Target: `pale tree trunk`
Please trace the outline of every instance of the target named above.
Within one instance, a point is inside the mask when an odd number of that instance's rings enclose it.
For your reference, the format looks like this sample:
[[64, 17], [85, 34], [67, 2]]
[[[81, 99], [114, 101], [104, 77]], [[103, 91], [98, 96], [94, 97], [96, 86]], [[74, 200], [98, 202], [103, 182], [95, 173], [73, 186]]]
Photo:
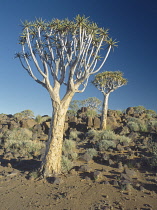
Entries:
[[104, 98], [103, 102], [102, 113], [101, 122], [100, 129], [102, 130], [106, 130], [107, 121], [107, 117], [108, 105], [109, 93], [105, 94], [104, 93]]
[[61, 164], [62, 152], [63, 138], [64, 130], [65, 118], [69, 105], [70, 102], [72, 98], [72, 96], [69, 96], [67, 100], [63, 103], [60, 104], [56, 103], [53, 102], [53, 113], [52, 117], [51, 122], [49, 133], [48, 142], [47, 142], [45, 154], [43, 159], [42, 162], [40, 171], [44, 178], [49, 177], [53, 175], [56, 175], [61, 173]]

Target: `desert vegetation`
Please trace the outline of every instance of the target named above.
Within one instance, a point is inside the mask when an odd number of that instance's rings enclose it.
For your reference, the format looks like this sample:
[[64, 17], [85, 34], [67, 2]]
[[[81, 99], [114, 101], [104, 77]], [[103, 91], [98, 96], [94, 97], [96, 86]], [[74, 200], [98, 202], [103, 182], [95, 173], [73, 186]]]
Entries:
[[[111, 187], [118, 189], [122, 193], [146, 193], [157, 193], [156, 189], [157, 157], [157, 130], [156, 126], [157, 118], [156, 112], [140, 107], [129, 107], [124, 111], [108, 110], [107, 123], [108, 127], [105, 131], [100, 129], [101, 123], [101, 113], [94, 116], [86, 114], [88, 107], [81, 108], [76, 114], [72, 116], [67, 113], [64, 130], [61, 165], [61, 176], [56, 176], [48, 177], [47, 182], [54, 185], [64, 186], [65, 176], [67, 180], [72, 176], [74, 180], [78, 178], [87, 181], [84, 183], [96, 183], [101, 188], [102, 186]], [[21, 175], [27, 180], [41, 181], [41, 175], [39, 170], [48, 138], [48, 132], [51, 120], [49, 116], [44, 116], [17, 118], [17, 115], [10, 115], [0, 114], [0, 127], [1, 131], [0, 140], [0, 159], [2, 168], [7, 166], [8, 168], [21, 171]], [[1, 177], [0, 182], [11, 179], [3, 169], [0, 173]], [[100, 202], [98, 206], [111, 207], [111, 205]], [[97, 124], [90, 124], [96, 120]], [[112, 207], [116, 207], [118, 205], [112, 204]], [[65, 199], [65, 195], [59, 199]], [[15, 178], [18, 176], [16, 171]]]

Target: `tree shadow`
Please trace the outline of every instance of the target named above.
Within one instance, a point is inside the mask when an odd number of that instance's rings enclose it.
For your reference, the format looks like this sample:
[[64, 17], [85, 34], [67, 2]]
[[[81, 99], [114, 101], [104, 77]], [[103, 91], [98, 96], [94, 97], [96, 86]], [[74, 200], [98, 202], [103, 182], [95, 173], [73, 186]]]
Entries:
[[39, 168], [41, 164], [41, 161], [33, 159], [9, 159], [11, 160], [5, 159], [0, 159], [1, 165], [1, 166], [6, 167], [8, 167], [9, 164], [11, 164], [11, 167], [20, 171], [24, 173], [26, 171], [30, 171], [35, 170]]
[[143, 183], [143, 186], [146, 190], [151, 191], [155, 191], [153, 192], [157, 193], [157, 185], [155, 184], [149, 184], [145, 183], [144, 185]]

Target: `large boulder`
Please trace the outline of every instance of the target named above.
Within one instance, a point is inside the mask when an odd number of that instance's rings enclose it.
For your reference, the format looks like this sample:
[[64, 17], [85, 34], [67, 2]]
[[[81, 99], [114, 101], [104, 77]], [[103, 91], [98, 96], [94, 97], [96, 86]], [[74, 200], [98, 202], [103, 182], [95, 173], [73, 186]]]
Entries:
[[37, 122], [33, 119], [24, 119], [20, 121], [20, 126], [23, 128], [30, 128], [35, 127], [33, 126], [37, 124]]
[[8, 122], [8, 129], [12, 130], [19, 127], [21, 126], [16, 122], [13, 120], [12, 120]]
[[92, 128], [93, 126], [93, 118], [91, 117], [87, 117], [87, 126], [88, 128]]
[[42, 123], [44, 133], [47, 134], [49, 133], [50, 126], [50, 122], [49, 121], [47, 122], [46, 120], [44, 123], [43, 121], [43, 125]]
[[134, 108], [132, 107], [128, 107], [126, 110], [126, 114], [130, 116], [134, 116]]
[[99, 129], [100, 127], [100, 118], [96, 117], [94, 117], [93, 121], [94, 129]]
[[108, 117], [107, 120], [107, 124], [111, 129], [115, 129], [119, 127], [119, 123], [117, 122], [115, 117]]

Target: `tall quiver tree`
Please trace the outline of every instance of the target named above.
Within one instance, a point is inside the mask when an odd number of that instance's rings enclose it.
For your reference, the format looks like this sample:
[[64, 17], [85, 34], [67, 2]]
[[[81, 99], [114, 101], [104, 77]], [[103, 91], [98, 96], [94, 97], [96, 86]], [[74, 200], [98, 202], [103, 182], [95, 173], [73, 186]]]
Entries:
[[107, 120], [108, 102], [109, 97], [110, 93], [122, 86], [126, 84], [127, 82], [128, 81], [124, 78], [123, 77], [123, 73], [119, 71], [111, 72], [113, 71], [107, 71], [105, 72], [104, 72], [97, 74], [92, 82], [94, 86], [98, 88], [103, 94], [104, 97], [103, 102], [102, 111], [101, 124], [100, 128], [103, 130], [107, 129], [106, 128]]
[[[62, 147], [64, 127], [65, 117], [70, 102], [75, 93], [80, 93], [84, 91], [87, 85], [89, 76], [99, 71], [104, 64], [109, 54], [111, 49], [116, 43], [108, 36], [108, 30], [99, 27], [94, 23], [85, 18], [78, 15], [74, 20], [70, 21], [67, 19], [61, 20], [55, 19], [49, 22], [46, 22], [42, 20], [37, 20], [33, 22], [24, 22], [23, 25], [22, 34], [20, 37], [20, 43], [22, 47], [22, 52], [16, 54], [20, 61], [22, 66], [35, 81], [43, 86], [49, 93], [52, 103], [53, 110], [50, 130], [44, 158], [43, 159], [40, 170], [44, 178], [61, 172], [61, 167]], [[59, 92], [64, 89], [64, 94], [62, 99]], [[99, 60], [101, 51], [104, 56], [103, 59]], [[102, 46], [106, 46], [103, 50]]]

